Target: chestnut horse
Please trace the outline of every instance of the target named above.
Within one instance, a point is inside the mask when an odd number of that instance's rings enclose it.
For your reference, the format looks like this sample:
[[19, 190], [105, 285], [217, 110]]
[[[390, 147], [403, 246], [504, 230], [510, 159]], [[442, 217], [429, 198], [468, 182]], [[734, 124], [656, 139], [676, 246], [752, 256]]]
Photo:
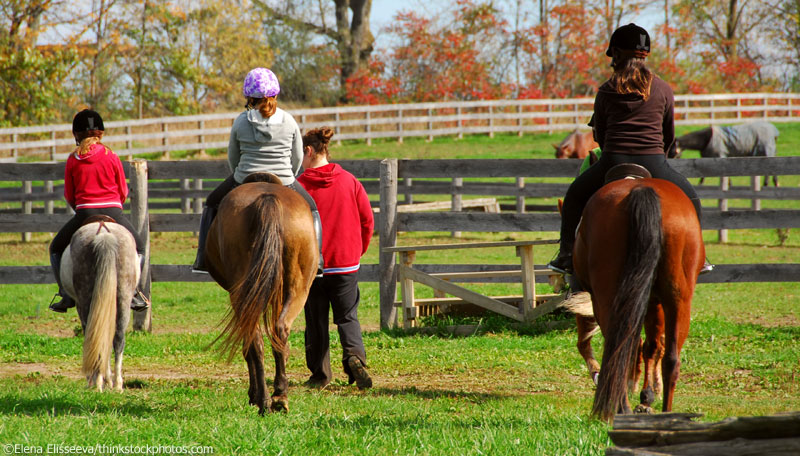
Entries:
[[[114, 222], [112, 218], [105, 216], [94, 216], [86, 219], [83, 225], [76, 231], [62, 257], [60, 273], [64, 289], [76, 302], [76, 308], [84, 334], [82, 372], [86, 377], [89, 387], [102, 391], [106, 385], [120, 392], [123, 388], [122, 364], [126, 330], [130, 319], [130, 304], [139, 281], [140, 273], [134, 238], [126, 228]], [[110, 363], [112, 349], [115, 355], [115, 365], [113, 378]]]
[[309, 290], [316, 273], [319, 255], [312, 216], [308, 205], [299, 193], [280, 184], [280, 179], [270, 174], [253, 174], [229, 193], [220, 204], [218, 213], [210, 228], [206, 244], [208, 272], [217, 283], [229, 292], [231, 305], [225, 328], [217, 340], [222, 339], [222, 347], [231, 359], [240, 345], [248, 367], [249, 377], [249, 403], [258, 407], [259, 413], [263, 415], [269, 402], [265, 377], [264, 358], [264, 334], [269, 338], [275, 363], [274, 391], [270, 407], [271, 411], [288, 411], [286, 363], [289, 354], [288, 339], [292, 323], [304, 307]]
[[[698, 276], [705, 257], [700, 225], [691, 202], [677, 186], [665, 180], [648, 178], [635, 180], [625, 179], [611, 182], [594, 194], [585, 207], [573, 251], [575, 275], [584, 289], [590, 293], [595, 317], [604, 336], [603, 358], [592, 413], [604, 420], [611, 420], [616, 413], [631, 413], [627, 393], [627, 383], [641, 349], [644, 362], [644, 383], [637, 410], [648, 410], [654, 399], [655, 360], [661, 350], [662, 338], [663, 410], [671, 412], [674, 392], [680, 369], [680, 352], [689, 330], [691, 301]], [[641, 328], [645, 326], [646, 344], [641, 345]]]
[[600, 146], [593, 140], [593, 131], [581, 132], [577, 129], [572, 132], [558, 145], [552, 144], [556, 151], [554, 157], [558, 159], [565, 158], [576, 158], [583, 159], [590, 153], [588, 152]]

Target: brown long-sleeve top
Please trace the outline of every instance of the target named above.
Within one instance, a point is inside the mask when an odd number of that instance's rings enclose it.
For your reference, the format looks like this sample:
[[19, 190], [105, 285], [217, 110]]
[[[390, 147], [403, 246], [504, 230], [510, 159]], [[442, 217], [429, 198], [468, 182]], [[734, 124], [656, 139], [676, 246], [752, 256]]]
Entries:
[[663, 154], [670, 149], [675, 139], [674, 128], [674, 96], [671, 87], [655, 75], [651, 84], [650, 97], [646, 100], [638, 94], [618, 94], [610, 81], [605, 82], [600, 88], [595, 99], [593, 116], [590, 124], [595, 130], [595, 138], [604, 153], [647, 154]]

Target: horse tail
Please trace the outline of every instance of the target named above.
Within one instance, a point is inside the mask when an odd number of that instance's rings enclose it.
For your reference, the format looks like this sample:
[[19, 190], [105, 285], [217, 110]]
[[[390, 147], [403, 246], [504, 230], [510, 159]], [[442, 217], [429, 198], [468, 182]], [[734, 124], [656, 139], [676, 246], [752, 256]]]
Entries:
[[110, 357], [116, 325], [117, 303], [117, 272], [118, 240], [110, 233], [100, 233], [91, 242], [95, 260], [95, 271], [92, 295], [84, 334], [83, 350], [82, 373], [87, 376], [97, 372], [104, 373], [110, 361]]
[[627, 205], [629, 221], [626, 258], [620, 277], [620, 283], [612, 305], [608, 330], [603, 332], [605, 337], [603, 358], [592, 413], [604, 420], [609, 421], [624, 405], [627, 392], [627, 376], [636, 361], [640, 344], [641, 330], [649, 302], [652, 284], [654, 280], [662, 249], [661, 206], [658, 194], [650, 187], [643, 186], [632, 189], [627, 198]]
[[283, 224], [284, 216], [282, 207], [276, 195], [264, 193], [254, 203], [255, 215], [253, 235], [255, 240], [247, 273], [241, 281], [234, 285], [230, 293], [233, 313], [223, 333], [228, 333], [222, 345], [232, 358], [239, 346], [249, 347], [262, 336], [261, 320], [263, 317], [263, 330], [269, 338], [273, 349], [280, 351], [284, 350], [285, 344], [276, 334], [275, 329], [277, 325], [283, 300], [283, 265], [282, 261], [284, 245]]

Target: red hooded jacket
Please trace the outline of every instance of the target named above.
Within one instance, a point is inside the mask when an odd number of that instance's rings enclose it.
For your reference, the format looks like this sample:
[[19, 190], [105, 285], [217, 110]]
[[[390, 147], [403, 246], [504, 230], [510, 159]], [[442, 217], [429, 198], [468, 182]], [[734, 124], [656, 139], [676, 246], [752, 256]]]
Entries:
[[93, 144], [86, 155], [77, 156], [73, 153], [69, 155], [65, 170], [64, 197], [73, 209], [78, 210], [82, 209], [116, 207], [121, 208], [128, 194], [128, 188], [120, 159], [114, 152], [101, 144]]
[[357, 271], [360, 266], [360, 258], [366, 251], [370, 242], [374, 226], [373, 212], [366, 192], [362, 184], [350, 173], [334, 162], [317, 168], [306, 169], [297, 179], [314, 199], [317, 205], [323, 229], [323, 242], [322, 251], [325, 265], [324, 274], [345, 274]]

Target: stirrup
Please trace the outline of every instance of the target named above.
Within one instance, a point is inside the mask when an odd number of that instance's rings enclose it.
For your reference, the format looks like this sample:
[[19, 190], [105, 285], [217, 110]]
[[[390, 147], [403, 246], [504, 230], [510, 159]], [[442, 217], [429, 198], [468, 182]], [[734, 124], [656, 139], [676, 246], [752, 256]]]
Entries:
[[133, 298], [131, 302], [131, 309], [135, 311], [142, 311], [147, 310], [150, 306], [150, 302], [144, 294], [137, 288], [134, 294]]
[[[57, 293], [55, 293], [49, 305], [49, 309], [55, 312], [62, 313], [66, 313], [68, 309], [69, 309], [75, 306], [74, 301], [61, 295]], [[56, 302], [56, 299], [60, 297], [62, 299]]]
[[705, 274], [710, 272], [714, 270], [715, 266], [706, 260], [703, 265], [699, 273], [699, 275]]
[[547, 267], [552, 270], [564, 274], [572, 274], [572, 260], [571, 255], [559, 255], [558, 257], [548, 263]]

